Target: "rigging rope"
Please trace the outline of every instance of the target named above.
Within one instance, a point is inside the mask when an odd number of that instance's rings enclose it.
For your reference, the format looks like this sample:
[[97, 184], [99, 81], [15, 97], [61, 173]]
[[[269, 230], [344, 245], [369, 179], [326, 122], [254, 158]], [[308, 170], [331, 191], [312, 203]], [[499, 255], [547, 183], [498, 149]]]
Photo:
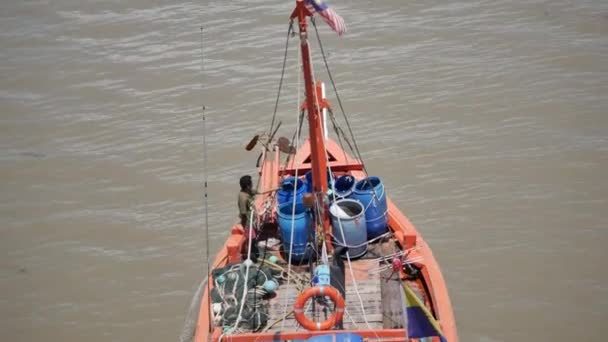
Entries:
[[367, 172], [364, 161], [361, 154], [359, 149], [353, 132], [349, 121], [345, 111], [340, 97], [328, 64], [326, 56], [324, 50], [323, 45], [315, 22], [313, 19], [312, 23], [315, 30], [317, 39], [323, 59], [328, 75], [335, 93], [340, 108], [351, 136], [355, 149], [354, 153], [356, 153], [357, 158], [360, 160], [364, 170], [367, 175]]
[[[304, 118], [304, 111], [301, 111], [299, 121], [299, 125], [295, 128], [291, 141], [295, 141], [297, 135], [299, 139], [301, 135], [301, 131]], [[288, 155], [283, 164], [284, 168], [287, 168], [291, 160], [291, 158], [292, 154], [288, 154]], [[292, 155], [295, 157], [295, 154]]]
[[289, 42], [290, 35], [293, 30], [293, 20], [291, 20], [288, 28], [286, 42], [282, 69], [281, 76], [279, 84], [277, 96], [275, 104], [274, 111], [270, 127], [268, 133], [269, 137], [271, 135], [273, 130], [276, 116], [278, 109], [279, 102], [283, 81], [285, 73]]
[[[346, 253], [349, 270], [350, 274], [353, 284], [355, 292], [358, 298], [364, 320], [369, 330], [373, 329], [372, 328], [367, 318], [362, 298], [359, 291], [356, 279], [355, 278], [350, 256], [350, 252], [348, 250]], [[326, 148], [324, 148], [324, 156], [328, 164], [326, 164], [330, 174], [332, 173], [329, 156]], [[316, 91], [313, 92], [316, 104], [316, 107], [320, 109], [320, 103]], [[343, 241], [345, 241], [344, 234], [340, 218], [338, 217], [338, 221], [340, 229], [342, 233]], [[314, 81], [314, 64], [311, 60], [311, 71]], [[315, 26], [315, 31], [317, 31], [317, 36], [319, 39], [318, 32], [316, 29], [316, 25], [314, 20], [312, 20], [313, 26]], [[332, 191], [333, 200], [335, 203], [336, 199], [335, 192]], [[325, 136], [324, 139], [328, 139]], [[327, 241], [324, 242], [327, 243]]]
[[[343, 136], [350, 148], [361, 162], [363, 166], [363, 170], [367, 173], [361, 154], [358, 147], [351, 127], [345, 112], [329, 67], [315, 21], [312, 19], [313, 24], [324, 62], [326, 68], [344, 118], [353, 141], [354, 147], [350, 143], [343, 130], [337, 125], [334, 115], [329, 107], [328, 113], [331, 117], [332, 123], [343, 149], [341, 136]], [[290, 22], [287, 35], [283, 65], [274, 111], [269, 132], [270, 135], [274, 127], [282, 87], [285, 74], [288, 51], [289, 37], [293, 29], [293, 21]], [[298, 96], [297, 105], [298, 111], [296, 132], [294, 132], [295, 144], [296, 151], [299, 147], [304, 112], [299, 113], [300, 106], [301, 86], [301, 74], [299, 68], [301, 60], [300, 49], [298, 49]], [[368, 328], [372, 328], [367, 318], [362, 298], [355, 278], [350, 256], [348, 250], [346, 255], [351, 278], [353, 282], [355, 292], [358, 297], [364, 320]], [[251, 260], [253, 216], [254, 212], [251, 212], [250, 217], [248, 246], [245, 275], [245, 281], [247, 281], [251, 264]], [[289, 286], [291, 274], [292, 251], [293, 247], [295, 218], [292, 216], [292, 222], [287, 271], [286, 285]], [[246, 297], [248, 291], [247, 286], [244, 286], [240, 307], [234, 327], [230, 330], [233, 332], [239, 329], [238, 326], [241, 320]], [[297, 193], [297, 181], [295, 185], [292, 208], [292, 213], [295, 212]], [[284, 307], [284, 319], [292, 312], [287, 312], [288, 304], [288, 298], [286, 295]], [[332, 173], [329, 157], [326, 148], [324, 152], [330, 174]], [[340, 217], [338, 217], [338, 222], [341, 234], [344, 242], [344, 233]], [[316, 105], [320, 110], [319, 100], [315, 91], [312, 95], [315, 97]], [[295, 166], [295, 178], [297, 179], [299, 170], [297, 163]], [[285, 320], [283, 319], [281, 323], [281, 328], [284, 329]], [[333, 200], [336, 201], [336, 195], [332, 191]], [[326, 249], [325, 241], [323, 251], [326, 257]], [[357, 325], [348, 312], [347, 316]], [[312, 62], [311, 60], [311, 69], [313, 69]]]
[[[322, 45], [322, 43], [314, 20], [312, 20], [313, 26], [314, 26], [317, 38], [326, 68], [339, 104], [348, 127], [355, 146], [357, 158], [360, 160], [364, 171], [367, 175], [367, 171], [363, 160], [356, 144], [355, 138], [349, 123], [340, 98], [334, 81], [330, 71]], [[347, 250], [346, 256], [350, 274], [354, 287], [355, 292], [359, 300], [360, 305], [363, 317], [368, 329], [373, 330], [377, 338], [379, 338], [379, 336], [371, 326], [368, 320], [362, 298], [358, 289], [358, 286], [355, 278], [352, 264], [349, 252]], [[338, 216], [338, 222], [343, 241], [346, 241], [340, 217]], [[327, 166], [331, 174], [331, 169], [329, 157], [327, 150], [325, 148], [325, 157], [327, 161]], [[320, 108], [319, 104], [319, 100], [316, 96], [316, 91], [315, 94], [315, 99], [317, 103], [317, 108]], [[333, 201], [336, 202], [336, 196], [334, 191], [332, 191]]]
[[[333, 126], [343, 151], [342, 136], [351, 150], [357, 157], [363, 166], [363, 170], [367, 174], [366, 168], [344, 108], [328, 64], [327, 60], [314, 18], [310, 18], [317, 36], [318, 42], [325, 66], [343, 116], [354, 145], [352, 145], [343, 130], [337, 124], [333, 111], [329, 107], [327, 115], [331, 118]], [[246, 299], [248, 294], [247, 281], [252, 263], [251, 259], [252, 245], [253, 222], [254, 212], [252, 211], [249, 218], [249, 222], [247, 259], [245, 263], [245, 284], [238, 313], [234, 326], [220, 336], [220, 340], [227, 334], [239, 331], [239, 324], [241, 320]], [[285, 51], [280, 81], [272, 119], [268, 135], [272, 134], [274, 127], [285, 74], [290, 36], [293, 32], [293, 19], [289, 24], [285, 46]], [[298, 71], [297, 126], [294, 136], [296, 151], [299, 147], [301, 133], [304, 117], [304, 110], [300, 114], [301, 80], [301, 74], [300, 70], [301, 56], [299, 47], [298, 52]], [[355, 292], [358, 297], [363, 317], [368, 329], [373, 330], [367, 318], [363, 301], [355, 278], [350, 256], [348, 250], [346, 256], [350, 274], [354, 287]], [[291, 235], [290, 240], [286, 282], [287, 288], [290, 283], [290, 278], [295, 278], [296, 283], [300, 274], [292, 274], [291, 266], [293, 250], [295, 217], [291, 219]], [[288, 296], [285, 297], [284, 313], [281, 324], [281, 329], [284, 330], [285, 320], [293, 311], [288, 311]], [[298, 184], [296, 180], [293, 197], [292, 212], [295, 212]], [[322, 261], [328, 263], [326, 245], [327, 241], [323, 242]], [[337, 216], [339, 227], [342, 237], [342, 241], [346, 242], [342, 225], [341, 218]], [[325, 148], [324, 154], [330, 174], [332, 174], [328, 152]], [[299, 165], [294, 162], [295, 179], [298, 180]], [[316, 91], [312, 94], [315, 98], [317, 108], [321, 109]], [[357, 324], [345, 308], [345, 313], [358, 328]], [[336, 194], [332, 190], [333, 201], [336, 202]], [[311, 59], [311, 71], [314, 80], [313, 64]], [[204, 105], [203, 107], [203, 128], [205, 124]], [[207, 206], [207, 194], [205, 190], [205, 205]], [[205, 175], [205, 189], [207, 188], [207, 180]], [[205, 146], [205, 168], [206, 166], [206, 145]], [[232, 289], [234, 295], [236, 284]], [[209, 242], [207, 238], [207, 254]], [[287, 161], [292, 155], [288, 154]], [[205, 137], [203, 137], [204, 144], [206, 144]], [[208, 274], [210, 266], [208, 261]], [[277, 325], [278, 321], [272, 324]], [[257, 271], [260, 272], [260, 266]]]
[[355, 151], [348, 138], [342, 129], [337, 123], [335, 116], [332, 109], [328, 107], [328, 112], [331, 119], [334, 130], [335, 131], [338, 138], [339, 143], [344, 155], [344, 160], [347, 160], [346, 154], [342, 140], [342, 136], [343, 137], [345, 142], [346, 142], [350, 149], [350, 151], [354, 153]]
[[[350, 252], [347, 250], [346, 254], [348, 266], [354, 289], [356, 294], [358, 298], [364, 320], [369, 330], [373, 329], [372, 328], [367, 318], [367, 317], [362, 298], [359, 291], [357, 282], [354, 273], [352, 265], [350, 256]], [[342, 241], [346, 241], [345, 238], [340, 216], [338, 214], [337, 217], [340, 231], [342, 236]], [[325, 157], [327, 161], [327, 166], [331, 174], [331, 167], [329, 164], [329, 157], [326, 149], [325, 151]], [[332, 191], [333, 201], [335, 204], [336, 198], [335, 191]]]
[[[297, 183], [299, 167], [296, 163], [295, 172], [295, 185], [293, 193], [292, 216], [291, 228], [288, 262], [288, 274], [286, 283], [286, 287], [289, 286], [293, 249], [295, 218], [293, 214], [295, 211], [297, 195], [297, 191], [298, 181]], [[300, 61], [300, 48], [298, 48], [298, 60], [297, 69], [298, 79], [297, 84], [298, 94], [296, 106], [297, 107], [296, 114], [297, 114], [296, 119], [301, 122], [302, 118], [300, 114], [301, 80], [301, 74], [299, 69]], [[301, 123], [297, 122], [297, 128], [296, 141], [295, 145], [296, 151], [299, 147]], [[287, 317], [288, 297], [289, 296], [285, 296], [284, 305], [283, 315]], [[281, 330], [284, 330], [285, 319], [281, 324]]]
[[[245, 283], [239, 311], [236, 321], [234, 325], [234, 329], [238, 329], [238, 326], [242, 318], [242, 315], [248, 290], [247, 287], [247, 281], [251, 264], [252, 264], [251, 257], [252, 242], [253, 222], [253, 210], [250, 214], [249, 225], [248, 247], [247, 258], [245, 265], [246, 269], [245, 274]], [[275, 106], [271, 123], [268, 133], [269, 138], [274, 128], [274, 124], [276, 117], [285, 72], [288, 50], [290, 35], [293, 29], [293, 20], [291, 20], [288, 28], [286, 40], [283, 64]], [[290, 270], [288, 270], [288, 279], [289, 277]]]

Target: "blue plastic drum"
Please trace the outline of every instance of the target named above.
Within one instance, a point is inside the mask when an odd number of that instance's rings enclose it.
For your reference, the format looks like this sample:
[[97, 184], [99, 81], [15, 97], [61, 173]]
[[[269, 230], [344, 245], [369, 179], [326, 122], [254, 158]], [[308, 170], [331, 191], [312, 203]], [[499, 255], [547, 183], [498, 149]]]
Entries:
[[296, 203], [302, 202], [302, 199], [307, 190], [306, 186], [302, 180], [294, 177], [285, 178], [281, 184], [281, 188], [277, 192], [277, 201], [279, 206], [285, 203], [289, 202], [293, 202], [294, 196], [294, 191], [296, 194]]
[[335, 333], [333, 334], [328, 334], [315, 336], [308, 339], [307, 342], [362, 342], [364, 341], [363, 337], [354, 333]]
[[387, 205], [385, 189], [383, 184], [379, 177], [375, 177], [371, 176], [359, 181], [356, 184], [351, 198], [359, 200], [363, 204], [364, 208], [367, 230], [367, 238], [372, 239], [388, 231], [387, 220]]
[[[298, 262], [308, 258], [307, 247], [308, 243], [311, 239], [314, 232], [312, 230], [312, 220], [310, 214], [302, 203], [296, 203], [294, 211], [293, 202], [289, 202], [280, 206], [278, 212], [278, 222], [282, 239], [284, 250], [287, 255], [292, 254], [292, 262]], [[293, 230], [293, 242], [292, 239], [292, 228]]]
[[352, 175], [341, 175], [336, 181], [334, 185], [334, 192], [337, 197], [346, 198], [352, 194], [353, 190], [356, 180]]

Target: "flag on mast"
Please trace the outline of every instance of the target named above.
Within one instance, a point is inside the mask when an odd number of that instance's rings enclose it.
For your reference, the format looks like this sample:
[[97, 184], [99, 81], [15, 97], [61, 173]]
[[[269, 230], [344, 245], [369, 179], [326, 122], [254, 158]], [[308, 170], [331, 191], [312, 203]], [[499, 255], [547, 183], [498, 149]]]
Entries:
[[342, 17], [336, 13], [333, 9], [330, 8], [324, 0], [305, 0], [306, 8], [312, 13], [318, 13], [325, 22], [340, 36], [346, 32], [346, 26]]

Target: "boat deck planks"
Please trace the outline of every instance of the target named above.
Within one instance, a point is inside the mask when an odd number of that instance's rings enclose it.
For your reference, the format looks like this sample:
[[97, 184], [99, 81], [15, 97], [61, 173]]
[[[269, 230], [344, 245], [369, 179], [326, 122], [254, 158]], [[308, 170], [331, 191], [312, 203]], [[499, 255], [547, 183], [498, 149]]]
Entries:
[[[379, 262], [375, 259], [377, 255], [385, 255], [393, 253], [397, 250], [391, 241], [386, 241], [368, 246], [368, 255], [362, 259], [351, 261], [356, 284], [352, 279], [347, 260], [345, 262], [346, 284], [345, 313], [343, 321], [344, 329], [364, 329], [403, 328], [402, 301], [388, 300], [382, 298], [400, 298], [401, 289], [398, 281], [385, 281], [390, 276], [390, 272], [374, 273], [370, 274], [368, 270], [380, 267]], [[294, 283], [280, 285], [276, 296], [269, 301], [269, 324], [277, 323], [267, 330], [272, 332], [279, 331], [299, 326], [292, 314], [288, 315], [283, 324], [279, 322], [285, 315], [285, 302], [289, 303], [287, 309], [287, 313], [291, 312], [295, 301], [299, 294], [298, 289]], [[323, 320], [327, 318], [321, 310], [317, 310], [317, 319]], [[308, 301], [307, 317], [312, 317], [311, 301]], [[360, 310], [363, 305], [365, 314]], [[300, 272], [304, 270], [300, 268], [296, 268]], [[358, 291], [361, 301], [357, 295]]]
[[[367, 319], [372, 328], [382, 328], [383, 322], [382, 301], [377, 296], [380, 291], [380, 284], [379, 279], [357, 282], [358, 288], [366, 314]], [[277, 321], [284, 317], [284, 309], [285, 297], [287, 297], [288, 308], [287, 309], [288, 314], [293, 309], [293, 305], [299, 293], [295, 285], [290, 284], [281, 286], [277, 296], [269, 301], [269, 324]], [[354, 285], [346, 285], [346, 291], [347, 295], [345, 301], [346, 312], [344, 318], [344, 329], [350, 329], [359, 328], [366, 329], [365, 319], [361, 310], [361, 303], [355, 293], [355, 289]], [[287, 317], [284, 324], [285, 327], [293, 327], [298, 326], [292, 314]], [[268, 331], [281, 331], [281, 323], [278, 323]], [[311, 318], [311, 300], [308, 304], [307, 316]], [[317, 310], [320, 317], [325, 318], [320, 310]]]

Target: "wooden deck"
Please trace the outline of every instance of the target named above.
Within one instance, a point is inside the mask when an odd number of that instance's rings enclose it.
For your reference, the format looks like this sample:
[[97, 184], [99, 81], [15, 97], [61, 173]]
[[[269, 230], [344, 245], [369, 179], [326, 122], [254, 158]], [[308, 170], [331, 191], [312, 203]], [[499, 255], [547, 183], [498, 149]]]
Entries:
[[[345, 312], [343, 323], [343, 329], [386, 329], [403, 328], [404, 323], [403, 316], [400, 284], [396, 275], [386, 280], [391, 275], [389, 271], [381, 273], [371, 273], [367, 272], [380, 266], [376, 258], [381, 255], [386, 255], [395, 252], [394, 243], [387, 241], [368, 246], [368, 254], [363, 258], [352, 262], [352, 274], [345, 260], [346, 285]], [[292, 314], [288, 315], [283, 324], [279, 321], [285, 316], [285, 303], [287, 303], [287, 313], [291, 312], [295, 301], [299, 293], [294, 284], [281, 284], [276, 297], [269, 301], [269, 327], [267, 331], [271, 332], [302, 329], [294, 318]], [[331, 312], [323, 311], [321, 305], [315, 304], [316, 309], [313, 314], [311, 299], [308, 304], [306, 315], [317, 320], [325, 320]], [[306, 268], [297, 268], [301, 273]], [[352, 276], [356, 279], [356, 285]]]

